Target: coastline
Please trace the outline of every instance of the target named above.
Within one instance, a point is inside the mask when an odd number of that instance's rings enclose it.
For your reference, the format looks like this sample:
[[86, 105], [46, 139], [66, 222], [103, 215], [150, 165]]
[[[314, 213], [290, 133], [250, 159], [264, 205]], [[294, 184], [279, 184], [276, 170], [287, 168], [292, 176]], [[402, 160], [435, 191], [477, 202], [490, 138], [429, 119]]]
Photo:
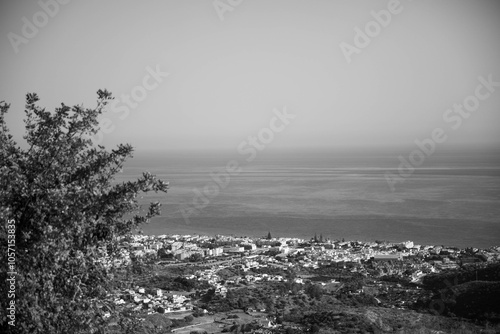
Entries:
[[[413, 240], [416, 244], [463, 248], [472, 247], [485, 249], [500, 246], [500, 225], [493, 223], [482, 223], [460, 222], [450, 219], [428, 219], [373, 217], [344, 217], [332, 219], [320, 218], [280, 217], [193, 217], [189, 225], [181, 218], [170, 218], [162, 217], [153, 219], [150, 223], [142, 227], [144, 234], [151, 235], [173, 234], [224, 235], [260, 237], [270, 232], [278, 237], [294, 237], [308, 240], [316, 233], [332, 240], [356, 240], [366, 242], [372, 242], [378, 240], [390, 242], [400, 242], [406, 240]], [[474, 232], [483, 229], [497, 232], [488, 234]], [[457, 234], [452, 233], [458, 229], [462, 231]]]

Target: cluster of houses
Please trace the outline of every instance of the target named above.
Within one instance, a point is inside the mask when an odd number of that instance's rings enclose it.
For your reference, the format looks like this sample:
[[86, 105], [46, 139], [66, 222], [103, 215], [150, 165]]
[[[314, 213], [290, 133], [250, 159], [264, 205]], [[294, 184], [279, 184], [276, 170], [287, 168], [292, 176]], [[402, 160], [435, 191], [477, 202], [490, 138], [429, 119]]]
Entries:
[[[130, 262], [130, 256], [144, 256], [176, 262], [184, 262], [196, 256], [195, 261], [206, 261], [212, 259], [239, 256], [251, 261], [264, 254], [269, 254], [263, 261], [277, 264], [285, 267], [297, 264], [302, 266], [315, 268], [328, 263], [354, 263], [361, 264], [372, 261], [378, 262], [389, 261], [403, 261], [416, 258], [425, 259], [422, 270], [434, 272], [446, 269], [454, 268], [470, 263], [500, 261], [500, 247], [493, 247], [481, 250], [473, 248], [461, 249], [451, 247], [415, 245], [411, 240], [399, 243], [377, 242], [339, 241], [313, 242], [298, 238], [276, 238], [272, 239], [224, 236], [208, 237], [210, 236], [170, 235], [153, 236], [135, 235], [131, 240], [122, 241], [122, 257], [114, 260], [116, 265], [121, 263], [126, 264]], [[263, 258], [258, 258], [261, 264]], [[415, 272], [421, 269], [415, 268]]]
[[[240, 283], [251, 284], [268, 281], [286, 282], [287, 278], [280, 275], [269, 274], [255, 269], [270, 267], [288, 268], [293, 267], [318, 268], [325, 265], [336, 265], [353, 272], [358, 272], [370, 278], [376, 272], [379, 276], [390, 275], [407, 275], [414, 282], [419, 282], [426, 274], [470, 264], [480, 265], [500, 261], [500, 246], [482, 250], [473, 248], [461, 249], [450, 247], [417, 245], [410, 241], [398, 243], [378, 242], [338, 241], [314, 242], [296, 238], [255, 239], [226, 236], [165, 236], [135, 236], [127, 240], [122, 240], [121, 257], [114, 260], [116, 265], [129, 263], [131, 257], [150, 257], [160, 263], [168, 262], [173, 265], [187, 265], [195, 254], [200, 265], [195, 273], [184, 278], [206, 282], [215, 290], [215, 294], [225, 297], [232, 286]], [[167, 313], [193, 310], [193, 305], [188, 292], [170, 292], [159, 289], [138, 288], [127, 289], [114, 296], [114, 303], [123, 307], [148, 313]], [[400, 289], [396, 286], [390, 287], [379, 282], [365, 286], [360, 291], [376, 296], [378, 292], [388, 289]], [[335, 291], [341, 287], [343, 283], [334, 280], [320, 283], [325, 291]], [[403, 307], [409, 291], [405, 291], [405, 296], [401, 301], [395, 300], [394, 305]], [[294, 277], [294, 283], [304, 284], [304, 278]], [[227, 272], [234, 273], [228, 278]], [[222, 277], [222, 271], [227, 273]]]
[[219, 271], [230, 268], [244, 273], [248, 271], [252, 268], [260, 268], [267, 267], [267, 264], [256, 261], [256, 257], [253, 255], [251, 259], [243, 259], [237, 263], [233, 263], [224, 265], [220, 265], [197, 271], [195, 275], [185, 277], [187, 278], [196, 279], [200, 281], [205, 281], [215, 289], [215, 293], [225, 297], [228, 291], [227, 286], [244, 282], [247, 283], [253, 283], [261, 281], [284, 281], [284, 277], [280, 275], [258, 274], [246, 274], [242, 276], [237, 275], [223, 279], [218, 275]]
[[156, 289], [152, 290], [137, 286], [135, 289], [126, 289], [114, 298], [115, 305], [123, 305], [136, 311], [143, 310], [147, 310], [149, 314], [154, 312], [161, 313], [167, 313], [181, 311], [188, 311], [194, 309], [190, 299], [186, 293], [180, 292], [170, 293], [160, 289]]

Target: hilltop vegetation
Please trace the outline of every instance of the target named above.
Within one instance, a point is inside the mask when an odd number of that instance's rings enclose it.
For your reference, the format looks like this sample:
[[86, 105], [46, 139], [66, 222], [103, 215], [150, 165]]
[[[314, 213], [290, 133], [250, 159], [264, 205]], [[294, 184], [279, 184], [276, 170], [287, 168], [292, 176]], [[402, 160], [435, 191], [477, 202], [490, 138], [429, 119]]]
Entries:
[[496, 263], [483, 268], [476, 268], [472, 266], [442, 273], [429, 275], [423, 278], [423, 283], [424, 287], [429, 290], [429, 294], [419, 299], [415, 306], [415, 309], [426, 310], [452, 316], [457, 316], [471, 319], [482, 320], [486, 320], [494, 322], [500, 322], [500, 307], [497, 301], [500, 300], [500, 264]]
[[485, 267], [476, 268], [476, 266], [471, 265], [456, 270], [426, 275], [422, 281], [423, 284], [426, 289], [437, 290], [447, 288], [456, 285], [473, 281], [500, 281], [500, 263], [496, 263]]
[[[95, 146], [90, 138], [98, 131], [98, 118], [107, 104], [112, 98], [110, 92], [99, 90], [96, 109], [86, 109], [81, 106], [67, 106], [63, 104], [52, 113], [38, 106], [39, 97], [35, 94], [26, 94], [25, 144], [19, 146], [13, 139], [4, 118], [10, 106], [0, 101], [0, 193], [2, 200], [0, 204], [0, 252], [7, 255], [7, 245], [15, 247], [15, 261], [11, 264], [9, 277], [15, 281], [15, 297], [7, 299], [6, 283], [1, 285], [0, 314], [3, 332], [7, 331], [23, 333], [105, 333], [107, 327], [104, 313], [114, 310], [112, 305], [106, 305], [105, 298], [114, 285], [114, 268], [109, 266], [116, 255], [119, 238], [130, 235], [133, 230], [159, 213], [160, 203], [153, 203], [145, 210], [140, 208], [137, 201], [138, 194], [149, 191], [166, 192], [168, 185], [146, 172], [137, 181], [115, 184], [114, 177], [121, 169], [125, 161], [132, 156], [133, 148], [129, 145], [121, 145], [109, 151], [102, 146]], [[2, 270], [0, 278], [4, 283], [7, 278], [7, 273]], [[6, 311], [8, 304], [16, 310], [10, 310], [8, 319]]]

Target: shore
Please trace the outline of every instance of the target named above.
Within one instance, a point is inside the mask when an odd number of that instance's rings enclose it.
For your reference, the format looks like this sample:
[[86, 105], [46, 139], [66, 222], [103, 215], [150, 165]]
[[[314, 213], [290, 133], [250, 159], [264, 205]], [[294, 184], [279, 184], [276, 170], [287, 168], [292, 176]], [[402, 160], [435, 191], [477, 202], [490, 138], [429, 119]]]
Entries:
[[153, 219], [149, 224], [143, 226], [144, 233], [150, 235], [173, 234], [227, 235], [259, 237], [265, 235], [270, 231], [273, 235], [285, 237], [293, 237], [309, 239], [316, 233], [333, 240], [356, 240], [369, 242], [378, 240], [392, 242], [399, 242], [403, 240], [412, 240], [416, 243], [424, 245], [438, 245], [463, 248], [471, 247], [482, 248], [487, 248], [500, 245], [500, 224], [462, 221], [450, 219], [437, 219], [391, 218], [375, 216], [370, 218], [364, 216], [354, 217], [350, 216], [333, 219], [292, 217], [213, 217], [205, 218], [191, 217], [189, 224], [183, 219], [162, 217]]

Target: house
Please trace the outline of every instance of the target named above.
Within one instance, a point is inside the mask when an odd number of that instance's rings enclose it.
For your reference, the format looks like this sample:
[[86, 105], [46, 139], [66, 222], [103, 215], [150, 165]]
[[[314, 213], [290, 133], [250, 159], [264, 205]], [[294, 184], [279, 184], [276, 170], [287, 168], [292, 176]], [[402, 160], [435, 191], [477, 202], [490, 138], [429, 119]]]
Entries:
[[392, 261], [401, 260], [401, 254], [399, 253], [395, 253], [393, 254], [374, 254], [372, 258], [370, 258], [374, 261]]
[[224, 247], [224, 252], [229, 253], [239, 253], [244, 252], [245, 249], [242, 247]]

